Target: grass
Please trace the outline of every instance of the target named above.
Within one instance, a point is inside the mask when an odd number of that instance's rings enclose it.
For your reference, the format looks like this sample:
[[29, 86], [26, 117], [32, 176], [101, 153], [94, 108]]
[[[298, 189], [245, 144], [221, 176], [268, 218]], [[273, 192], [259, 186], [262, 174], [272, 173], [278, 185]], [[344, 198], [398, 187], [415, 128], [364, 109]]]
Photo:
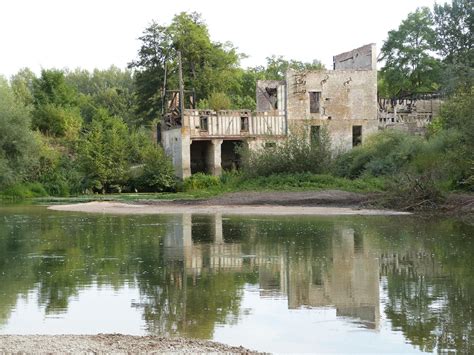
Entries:
[[180, 187], [180, 191], [173, 193], [130, 193], [99, 195], [82, 195], [74, 197], [38, 197], [34, 200], [39, 203], [68, 203], [98, 201], [119, 201], [124, 202], [154, 200], [164, 200], [203, 199], [221, 195], [225, 193], [244, 191], [248, 192], [255, 191], [313, 191], [333, 189], [354, 192], [377, 192], [384, 191], [386, 184], [383, 178], [366, 177], [353, 180], [327, 175], [321, 175], [308, 173], [272, 175], [268, 177], [247, 178], [241, 175], [233, 173], [226, 173], [221, 178], [202, 174], [197, 174], [185, 180]]

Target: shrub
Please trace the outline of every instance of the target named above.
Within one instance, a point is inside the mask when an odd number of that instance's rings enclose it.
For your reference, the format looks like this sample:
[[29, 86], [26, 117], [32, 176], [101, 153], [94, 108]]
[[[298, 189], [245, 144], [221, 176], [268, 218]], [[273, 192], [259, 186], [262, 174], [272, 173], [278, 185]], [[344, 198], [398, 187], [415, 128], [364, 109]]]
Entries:
[[20, 199], [36, 197], [44, 197], [49, 195], [44, 188], [40, 183], [25, 183], [23, 184], [16, 184], [11, 186], [7, 188], [2, 191], [2, 196], [9, 198], [16, 199]]
[[278, 142], [275, 146], [267, 147], [263, 146], [258, 149], [250, 149], [246, 146], [242, 146], [239, 151], [242, 158], [242, 171], [247, 177], [258, 176], [269, 176], [273, 174], [294, 173], [299, 173], [308, 172], [317, 174], [329, 172], [331, 162], [331, 154], [329, 137], [326, 130], [322, 129], [319, 139], [315, 140], [310, 139], [304, 131], [296, 132], [291, 135], [283, 142]]
[[140, 191], [152, 192], [175, 191], [177, 182], [172, 164], [168, 157], [165, 154], [162, 148], [149, 145], [143, 152], [143, 164], [140, 166], [132, 168], [132, 176], [135, 175], [135, 178], [132, 177], [130, 184]]
[[196, 173], [190, 177], [186, 178], [183, 183], [184, 191], [206, 190], [222, 186], [221, 185], [221, 179], [217, 176], [208, 175], [201, 173]]
[[406, 133], [394, 131], [385, 131], [369, 137], [364, 145], [356, 147], [350, 151], [342, 154], [336, 158], [334, 166], [334, 173], [338, 176], [352, 178], [357, 178], [364, 174], [374, 176], [381, 176], [394, 174], [413, 159], [419, 153], [423, 139], [420, 137], [410, 135]]
[[201, 100], [197, 106], [201, 109], [209, 109], [209, 108], [215, 111], [223, 110], [227, 110], [231, 108], [232, 104], [231, 100], [225, 93], [219, 92], [213, 92], [209, 97], [207, 100]]

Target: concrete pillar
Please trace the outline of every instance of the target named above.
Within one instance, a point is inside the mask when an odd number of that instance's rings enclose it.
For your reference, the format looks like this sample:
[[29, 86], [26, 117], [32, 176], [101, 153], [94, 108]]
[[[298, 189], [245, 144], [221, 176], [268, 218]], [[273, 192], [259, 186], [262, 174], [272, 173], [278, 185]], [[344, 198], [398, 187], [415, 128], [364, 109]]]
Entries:
[[214, 226], [214, 243], [216, 244], [220, 244], [224, 243], [223, 235], [222, 218], [222, 214], [218, 213], [214, 215], [213, 214], [212, 218]]
[[182, 143], [181, 164], [181, 168], [182, 166], [180, 177], [183, 179], [188, 177], [191, 176], [191, 147], [192, 141], [189, 136], [190, 135], [183, 135], [182, 138]]
[[222, 171], [221, 162], [221, 147], [223, 140], [221, 139], [214, 139], [210, 141], [211, 143], [209, 146], [207, 157], [207, 161], [209, 165], [210, 174], [217, 176], [221, 175]]

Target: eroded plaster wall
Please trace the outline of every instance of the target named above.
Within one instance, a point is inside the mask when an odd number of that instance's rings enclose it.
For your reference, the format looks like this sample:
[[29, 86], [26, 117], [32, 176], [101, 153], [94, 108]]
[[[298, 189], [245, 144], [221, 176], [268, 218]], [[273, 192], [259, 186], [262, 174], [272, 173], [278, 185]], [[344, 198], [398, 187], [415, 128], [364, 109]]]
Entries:
[[271, 80], [258, 80], [256, 86], [256, 100], [257, 112], [267, 112], [276, 110], [283, 111], [285, 110], [285, 81]]
[[190, 158], [190, 139], [189, 134], [185, 134], [182, 128], [178, 128], [174, 129], [161, 131], [162, 145], [165, 152], [171, 158], [177, 177], [182, 179], [191, 175]]
[[[362, 142], [369, 135], [378, 130], [377, 111], [377, 72], [373, 70], [345, 70], [327, 71], [323, 70], [312, 72], [302, 72], [288, 71], [287, 76], [288, 90], [287, 115], [290, 134], [296, 127], [318, 125], [327, 129], [334, 150], [348, 150], [353, 146], [352, 126], [362, 126]], [[310, 92], [319, 92], [319, 112], [310, 112]]]
[[377, 61], [375, 44], [368, 44], [350, 51], [339, 54], [333, 57], [333, 70], [345, 70], [349, 69], [360, 70], [376, 70], [376, 65]]

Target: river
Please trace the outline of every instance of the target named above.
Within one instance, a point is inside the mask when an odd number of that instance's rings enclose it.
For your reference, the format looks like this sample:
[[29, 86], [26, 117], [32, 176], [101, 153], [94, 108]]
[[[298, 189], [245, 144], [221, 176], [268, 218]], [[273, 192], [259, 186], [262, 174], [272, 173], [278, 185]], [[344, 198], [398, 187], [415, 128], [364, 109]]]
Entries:
[[340, 217], [294, 216], [242, 216], [177, 214], [173, 215], [109, 215], [51, 211], [41, 206], [0, 206], [0, 334], [82, 334], [115, 333], [142, 335], [180, 336], [213, 340], [267, 352], [396, 352], [400, 353], [447, 352], [474, 353], [474, 225], [450, 218], [422, 218], [418, 216], [350, 216]]

